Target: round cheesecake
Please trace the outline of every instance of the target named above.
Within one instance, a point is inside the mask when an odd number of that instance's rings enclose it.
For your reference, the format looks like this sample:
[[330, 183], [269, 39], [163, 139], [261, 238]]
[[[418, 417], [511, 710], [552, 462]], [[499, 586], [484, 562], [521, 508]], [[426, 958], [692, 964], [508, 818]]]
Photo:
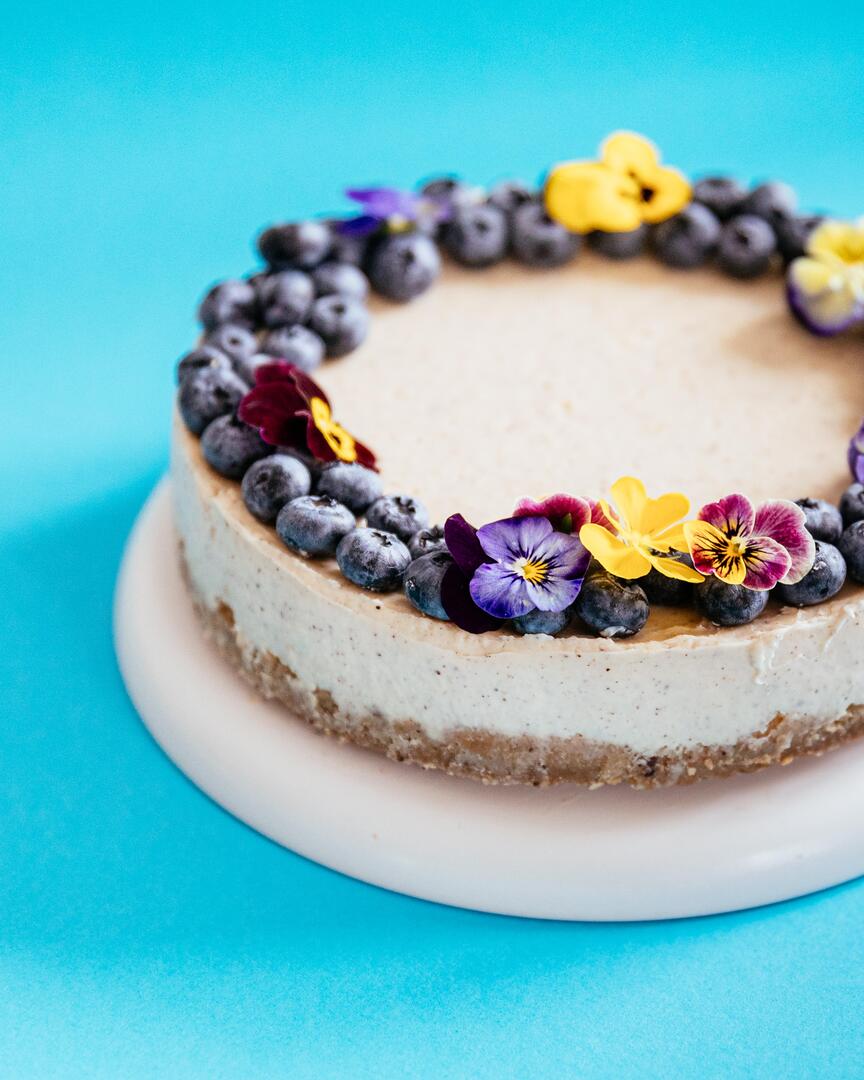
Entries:
[[[574, 625], [555, 638], [507, 630], [478, 636], [418, 613], [401, 593], [367, 593], [344, 580], [333, 561], [304, 559], [284, 548], [273, 529], [257, 522], [244, 507], [239, 485], [215, 474], [178, 418], [174, 430], [172, 473], [176, 524], [186, 579], [208, 636], [258, 691], [287, 705], [286, 724], [300, 718], [319, 730], [408, 762], [490, 782], [543, 784], [564, 781], [649, 787], [750, 770], [828, 749], [864, 731], [864, 593], [850, 584], [822, 606], [792, 610], [772, 600], [761, 618], [743, 627], [717, 629], [691, 609], [654, 607], [640, 635], [623, 641], [594, 637]], [[734, 489], [761, 498], [837, 497], [843, 488], [847, 433], [857, 427], [861, 389], [861, 340], [815, 341], [789, 319], [776, 278], [736, 284], [709, 270], [680, 274], [640, 258], [622, 265], [587, 255], [568, 267], [544, 274], [506, 264], [480, 273], [447, 268], [435, 288], [408, 307], [376, 302], [369, 339], [349, 358], [328, 362], [315, 373], [347, 426], [376, 448], [386, 492], [419, 496], [437, 523], [457, 511], [476, 524], [510, 515], [519, 497], [539, 498], [555, 491], [601, 495], [620, 474], [645, 475], [656, 491], [683, 489], [697, 505]]]

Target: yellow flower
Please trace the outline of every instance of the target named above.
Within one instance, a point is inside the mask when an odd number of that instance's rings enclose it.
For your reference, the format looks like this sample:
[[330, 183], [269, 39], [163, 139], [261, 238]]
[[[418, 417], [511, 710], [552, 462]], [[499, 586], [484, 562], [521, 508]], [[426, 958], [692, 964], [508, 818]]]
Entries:
[[813, 230], [807, 242], [807, 255], [793, 260], [788, 272], [787, 293], [792, 310], [807, 327], [817, 334], [831, 335], [864, 320], [864, 218], [856, 223], [827, 220]]
[[616, 132], [601, 145], [600, 162], [567, 162], [554, 167], [548, 176], [545, 191], [545, 203], [549, 215], [572, 232], [581, 233], [597, 230], [612, 232], [632, 231], [644, 223], [655, 224], [673, 216], [689, 203], [692, 191], [688, 180], [676, 169], [661, 165], [658, 151], [650, 141], [639, 135], [627, 132]]
[[635, 579], [646, 576], [653, 567], [665, 576], [695, 583], [704, 579], [698, 572], [670, 555], [674, 551], [687, 551], [687, 545], [682, 520], [689, 512], [689, 501], [684, 495], [676, 493], [665, 494], [656, 499], [649, 499], [641, 480], [624, 476], [612, 485], [611, 492], [616, 508], [600, 499], [599, 505], [610, 526], [594, 523], [584, 524], [579, 533], [581, 542], [605, 569], [617, 577]]
[[329, 403], [317, 396], [310, 399], [309, 408], [314, 426], [320, 433], [338, 460], [349, 463], [355, 463], [358, 457], [356, 441], [350, 433], [333, 419]]

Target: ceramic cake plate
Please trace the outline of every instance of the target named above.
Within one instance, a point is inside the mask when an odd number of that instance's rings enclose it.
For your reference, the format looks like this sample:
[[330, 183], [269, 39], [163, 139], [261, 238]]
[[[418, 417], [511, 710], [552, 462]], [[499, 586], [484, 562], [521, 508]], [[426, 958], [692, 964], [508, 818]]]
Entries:
[[783, 768], [689, 787], [642, 792], [624, 789], [489, 787], [400, 764], [318, 735], [251, 691], [204, 639], [179, 572], [168, 482], [163, 482], [147, 502], [130, 538], [117, 585], [115, 617], [116, 650], [128, 691], [146, 726], [167, 755], [202, 790], [239, 819], [295, 853], [354, 878], [415, 897], [486, 912], [550, 919], [603, 921], [650, 920], [717, 913], [763, 905], [824, 889], [864, 874], [864, 742]]

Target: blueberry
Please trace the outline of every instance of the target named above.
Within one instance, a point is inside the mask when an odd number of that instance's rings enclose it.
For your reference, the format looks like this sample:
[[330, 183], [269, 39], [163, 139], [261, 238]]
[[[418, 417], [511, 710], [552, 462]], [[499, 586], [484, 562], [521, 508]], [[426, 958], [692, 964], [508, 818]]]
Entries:
[[581, 238], [550, 218], [542, 204], [538, 202], [528, 202], [515, 211], [512, 221], [511, 242], [514, 257], [523, 264], [538, 268], [554, 268], [565, 264], [575, 257], [581, 247]]
[[773, 226], [795, 215], [797, 208], [797, 195], [789, 185], [779, 181], [769, 181], [756, 187], [748, 194], [743, 206], [743, 212], [753, 214], [763, 219]]
[[420, 188], [420, 194], [440, 203], [449, 208], [456, 209], [477, 204], [485, 199], [485, 193], [475, 186], [467, 183], [454, 175], [446, 175], [438, 177], [434, 177], [424, 182]]
[[433, 551], [412, 560], [405, 573], [404, 582], [405, 594], [414, 607], [422, 613], [437, 619], [446, 620], [448, 616], [441, 602], [441, 584], [445, 573], [454, 560], [447, 551]]
[[382, 493], [381, 479], [378, 473], [357, 463], [333, 462], [324, 466], [319, 475], [316, 487], [317, 493], [329, 496], [344, 504], [357, 515], [363, 514], [371, 504], [381, 497]]
[[248, 390], [247, 385], [230, 369], [218, 367], [209, 367], [200, 370], [183, 379], [178, 393], [178, 408], [188, 429], [195, 434], [199, 434], [215, 419], [234, 410]]
[[310, 472], [301, 461], [292, 456], [276, 453], [258, 460], [248, 469], [243, 477], [241, 488], [244, 501], [248, 509], [257, 519], [268, 524], [274, 522], [283, 506], [292, 500], [308, 494], [311, 486]]
[[714, 214], [700, 203], [692, 203], [679, 213], [658, 226], [654, 234], [655, 251], [662, 262], [674, 268], [693, 268], [706, 263], [716, 249], [720, 236], [720, 222]]
[[400, 586], [404, 573], [411, 562], [411, 556], [405, 544], [392, 533], [373, 528], [356, 528], [341, 540], [336, 551], [336, 557], [340, 570], [348, 580], [363, 588], [379, 592], [392, 591]]
[[257, 281], [257, 293], [262, 325], [269, 329], [298, 324], [305, 321], [310, 311], [315, 295], [315, 290], [312, 279], [308, 274], [298, 270], [286, 270], [262, 276]]
[[255, 383], [257, 369], [265, 364], [269, 364], [274, 362], [274, 357], [268, 354], [260, 353], [256, 353], [247, 358], [237, 361], [234, 366], [236, 372], [245, 382], [251, 386]]
[[254, 462], [268, 454], [272, 449], [260, 437], [256, 429], [246, 424], [233, 413], [214, 419], [204, 431], [201, 440], [201, 447], [205, 459], [216, 472], [229, 479], [239, 480]]
[[512, 217], [518, 208], [525, 204], [536, 200], [536, 191], [520, 181], [516, 180], [505, 180], [494, 185], [490, 190], [488, 196], [488, 202], [504, 212], [508, 217]]
[[185, 354], [178, 363], [176, 374], [177, 382], [181, 383], [192, 374], [210, 368], [225, 370], [230, 370], [231, 365], [228, 357], [221, 351], [208, 345], [204, 345]]
[[328, 496], [316, 495], [305, 495], [297, 498], [286, 504], [280, 511], [276, 520], [276, 530], [283, 543], [291, 549], [313, 558], [334, 555], [340, 542], [355, 528], [356, 519], [348, 508]]
[[[694, 585], [689, 582], [669, 577], [652, 568], [646, 576], [639, 579], [639, 584], [645, 593], [649, 603], [653, 605], [675, 607], [687, 607], [692, 604]], [[692, 565], [692, 561], [687, 555], [680, 560]]]
[[408, 496], [381, 496], [366, 510], [366, 521], [370, 528], [391, 532], [406, 542], [418, 531], [427, 527], [429, 522], [427, 509], [420, 501]]
[[838, 543], [839, 550], [846, 562], [849, 576], [857, 583], [864, 584], [864, 519], [852, 523], [846, 528]]
[[367, 308], [362, 301], [341, 295], [328, 295], [321, 297], [314, 302], [309, 321], [310, 329], [323, 340], [327, 356], [333, 358], [341, 357], [357, 348], [366, 338], [369, 327], [369, 316]]
[[267, 354], [295, 365], [305, 372], [309, 373], [319, 366], [324, 359], [325, 349], [324, 343], [320, 336], [304, 326], [296, 325], [289, 327], [282, 327], [267, 334], [262, 345], [263, 351]]
[[241, 280], [228, 280], [215, 284], [205, 296], [198, 309], [198, 318], [206, 330], [211, 330], [225, 323], [234, 323], [247, 326], [254, 325], [256, 306], [255, 288], [250, 282]]
[[409, 550], [415, 559], [426, 554], [437, 551], [446, 551], [447, 547], [444, 537], [444, 532], [441, 526], [436, 525], [431, 527], [422, 529], [412, 535], [408, 541]]
[[374, 245], [371, 251], [368, 267], [369, 278], [372, 286], [378, 293], [392, 300], [405, 302], [415, 298], [427, 290], [440, 274], [441, 260], [436, 244], [421, 232], [399, 234], [383, 238]]
[[541, 634], [552, 636], [566, 628], [570, 621], [570, 609], [560, 612], [546, 612], [535, 610], [512, 620], [511, 626], [519, 633], [524, 635]]
[[778, 598], [783, 604], [799, 607], [810, 606], [824, 602], [838, 593], [845, 583], [847, 570], [843, 555], [834, 545], [820, 541], [815, 541], [816, 553], [814, 565], [800, 582], [790, 585], [779, 584], [776, 588]]
[[705, 205], [720, 221], [725, 221], [740, 213], [747, 195], [747, 189], [734, 178], [726, 176], [709, 176], [698, 181], [693, 187], [693, 201]]
[[765, 609], [768, 599], [768, 591], [759, 591], [747, 589], [742, 585], [730, 585], [711, 575], [695, 588], [697, 608], [714, 624], [720, 626], [735, 626], [747, 624], [755, 619]]
[[488, 203], [458, 208], [442, 230], [443, 247], [455, 261], [466, 266], [478, 268], [487, 267], [503, 260], [508, 249], [508, 226], [506, 217], [503, 211]]
[[320, 264], [328, 256], [332, 244], [331, 233], [326, 223], [318, 221], [307, 221], [273, 226], [262, 232], [258, 239], [258, 250], [271, 269], [277, 271], [291, 268], [310, 269]]
[[627, 259], [640, 255], [645, 249], [648, 236], [648, 228], [643, 224], [633, 230], [622, 232], [608, 232], [596, 231], [589, 234], [588, 239], [589, 243], [593, 249], [608, 258], [619, 260]]
[[369, 292], [369, 283], [367, 277], [359, 267], [348, 262], [327, 262], [318, 267], [313, 273], [313, 280], [317, 296], [336, 294], [353, 298], [365, 302]]
[[231, 323], [227, 323], [216, 328], [207, 335], [204, 343], [219, 350], [227, 355], [237, 369], [259, 350], [256, 336], [248, 327]]
[[836, 544], [842, 533], [844, 526], [842, 515], [837, 507], [828, 501], [821, 499], [807, 498], [796, 500], [796, 504], [802, 509], [805, 515], [805, 526], [814, 538], [832, 544]]
[[338, 264], [350, 264], [360, 267], [364, 264], [369, 246], [369, 237], [346, 234], [340, 228], [343, 224], [345, 219], [336, 219], [327, 223], [331, 234], [331, 243], [327, 258]]
[[749, 279], [760, 275], [768, 270], [777, 247], [774, 231], [763, 219], [751, 214], [741, 214], [731, 219], [723, 226], [718, 247], [718, 265], [725, 272], [731, 276], [742, 279]]
[[842, 495], [839, 508], [843, 519], [844, 525], [847, 526], [864, 519], [864, 485], [856, 482], [850, 485]]
[[641, 630], [648, 618], [649, 607], [645, 592], [638, 584], [619, 580], [603, 572], [594, 572], [587, 577], [574, 605], [574, 610], [584, 624], [597, 635], [608, 638], [629, 637]]
[[774, 227], [779, 251], [785, 266], [806, 253], [806, 246], [812, 232], [825, 219], [820, 215], [797, 215], [793, 217], [781, 218], [774, 222]]

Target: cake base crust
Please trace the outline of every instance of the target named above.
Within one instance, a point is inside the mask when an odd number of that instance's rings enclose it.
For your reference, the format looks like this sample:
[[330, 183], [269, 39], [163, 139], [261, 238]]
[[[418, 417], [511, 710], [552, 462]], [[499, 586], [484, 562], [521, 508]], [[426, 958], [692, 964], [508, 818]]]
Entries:
[[818, 756], [864, 734], [864, 704], [853, 705], [841, 716], [830, 722], [788, 718], [779, 713], [766, 728], [727, 746], [696, 746], [674, 753], [664, 752], [648, 757], [621, 745], [598, 742], [580, 737], [535, 739], [509, 736], [478, 728], [462, 727], [451, 730], [446, 739], [432, 739], [414, 719], [391, 721], [372, 712], [358, 717], [338, 707], [327, 688], [306, 688], [291, 669], [273, 655], [249, 647], [238, 634], [232, 609], [222, 601], [213, 609], [204, 603], [192, 583], [180, 543], [181, 570], [206, 637], [251, 686], [264, 697], [282, 703], [292, 715], [321, 733], [381, 754], [394, 760], [490, 784], [527, 784], [539, 786], [568, 782], [592, 786], [625, 784], [641, 789], [690, 784], [699, 780], [757, 771], [775, 764], [787, 765], [802, 755]]

